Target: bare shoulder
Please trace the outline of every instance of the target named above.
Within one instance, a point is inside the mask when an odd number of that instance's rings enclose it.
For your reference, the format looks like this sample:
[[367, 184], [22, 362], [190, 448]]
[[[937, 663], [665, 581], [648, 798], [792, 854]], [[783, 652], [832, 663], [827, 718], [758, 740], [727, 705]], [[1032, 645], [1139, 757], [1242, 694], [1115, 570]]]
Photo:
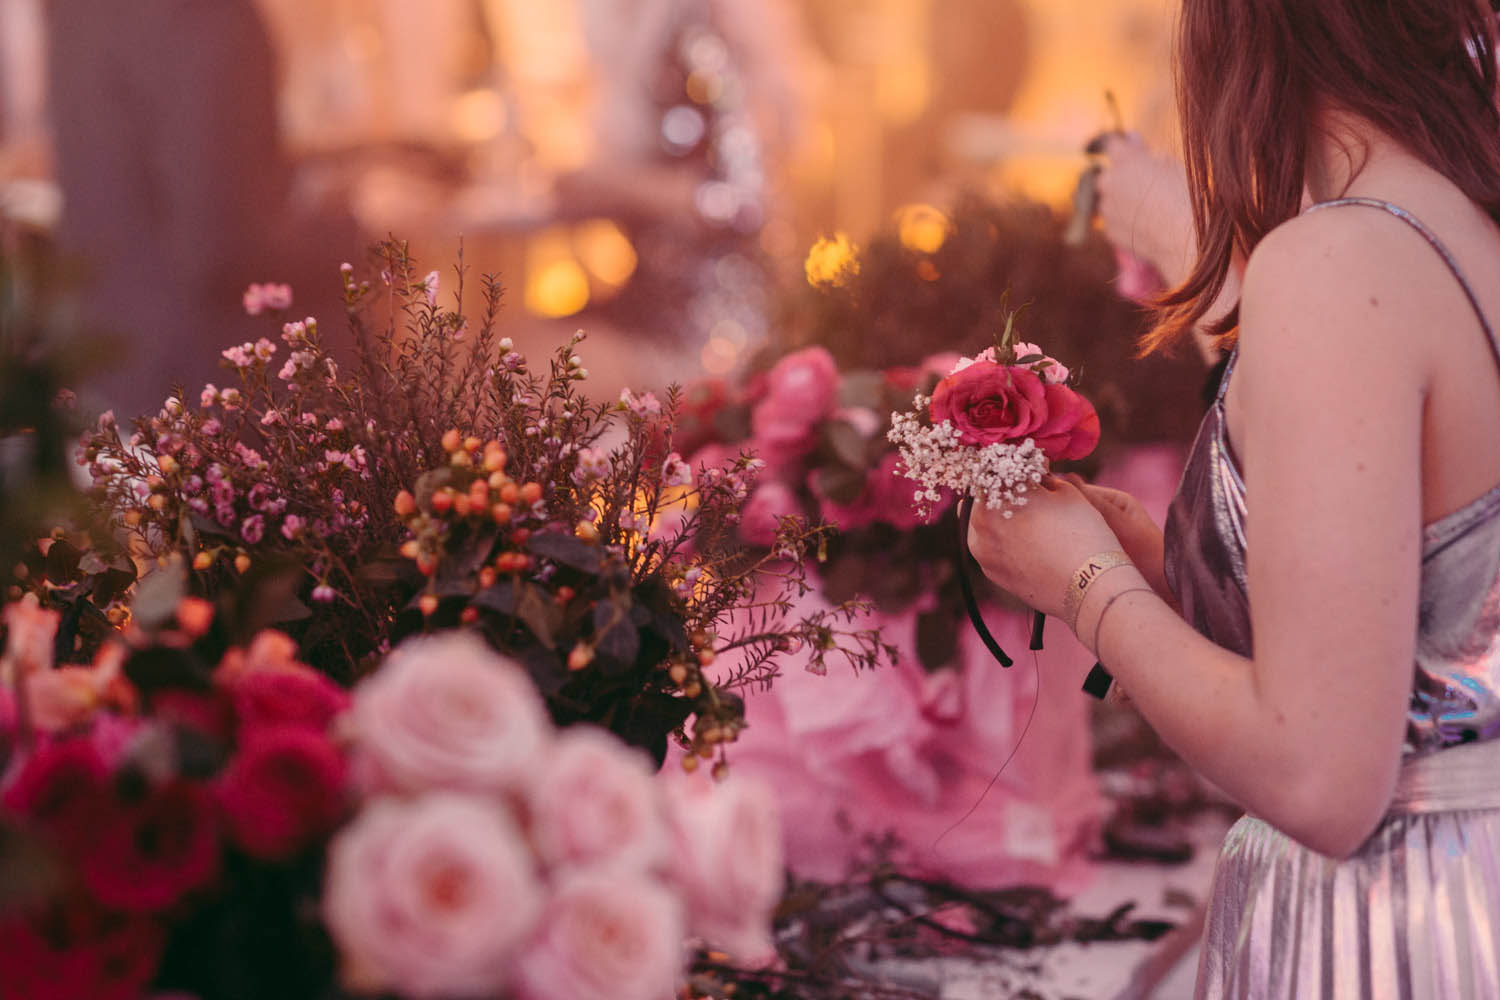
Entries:
[[1400, 357], [1412, 334], [1420, 330], [1436, 305], [1434, 288], [1445, 288], [1439, 280], [1445, 267], [1419, 235], [1389, 213], [1351, 208], [1307, 213], [1284, 223], [1265, 237], [1251, 255], [1245, 274], [1241, 302], [1241, 333], [1246, 353], [1296, 351], [1299, 357], [1326, 360], [1354, 355]]

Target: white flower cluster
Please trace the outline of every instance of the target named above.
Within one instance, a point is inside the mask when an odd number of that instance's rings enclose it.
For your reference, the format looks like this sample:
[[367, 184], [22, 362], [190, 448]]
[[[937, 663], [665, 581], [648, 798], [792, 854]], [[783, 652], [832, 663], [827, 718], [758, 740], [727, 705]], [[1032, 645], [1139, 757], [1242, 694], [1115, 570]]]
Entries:
[[1002, 509], [1004, 517], [1012, 517], [1012, 509], [1026, 504], [1025, 492], [1049, 470], [1045, 455], [1030, 437], [1019, 443], [995, 443], [979, 448], [965, 445], [950, 421], [925, 427], [920, 416], [927, 411], [931, 399], [920, 394], [913, 399], [913, 411], [893, 414], [888, 439], [899, 447], [902, 474], [921, 485], [914, 498], [924, 514], [942, 500], [945, 488], [984, 502], [989, 509]]

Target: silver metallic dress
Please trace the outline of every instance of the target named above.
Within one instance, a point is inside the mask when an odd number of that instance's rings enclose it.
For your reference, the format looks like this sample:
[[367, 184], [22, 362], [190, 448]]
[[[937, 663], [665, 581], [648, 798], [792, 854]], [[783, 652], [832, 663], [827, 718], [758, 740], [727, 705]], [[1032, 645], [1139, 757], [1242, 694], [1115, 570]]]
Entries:
[[[1229, 831], [1218, 862], [1202, 948], [1196, 996], [1288, 1000], [1300, 998], [1500, 999], [1500, 523], [1499, 485], [1424, 531], [1417, 644], [1402, 773], [1389, 812], [1370, 839], [1350, 858], [1340, 861], [1312, 852], [1255, 817], [1244, 817]], [[1215, 643], [1249, 657], [1252, 651], [1246, 567], [1246, 492], [1226, 435], [1223, 399], [1233, 365], [1231, 360], [1217, 398], [1203, 421], [1170, 512], [1166, 532], [1167, 574], [1187, 620]], [[1386, 211], [1415, 228], [1442, 256], [1476, 309], [1500, 365], [1500, 342], [1448, 251], [1424, 225], [1396, 205], [1368, 199], [1345, 199], [1316, 206], [1359, 205]]]

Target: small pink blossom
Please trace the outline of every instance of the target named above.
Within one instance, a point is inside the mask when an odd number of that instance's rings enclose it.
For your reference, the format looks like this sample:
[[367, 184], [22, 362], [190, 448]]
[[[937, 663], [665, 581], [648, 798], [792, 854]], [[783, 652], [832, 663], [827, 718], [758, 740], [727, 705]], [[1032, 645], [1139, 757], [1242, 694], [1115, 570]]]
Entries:
[[245, 519], [241, 524], [240, 533], [245, 542], [252, 545], [258, 544], [264, 536], [264, 517], [260, 514], [255, 514]]
[[207, 408], [214, 405], [219, 401], [220, 393], [217, 387], [213, 383], [208, 383], [202, 390], [200, 396], [200, 403], [203, 408]]
[[674, 451], [668, 455], [663, 464], [662, 485], [669, 487], [685, 487], [693, 485], [694, 479], [692, 469], [682, 458], [679, 453]]
[[652, 392], [648, 391], [636, 396], [628, 387], [621, 390], [620, 399], [627, 409], [637, 416], [643, 418], [660, 416], [662, 412], [661, 404]]
[[220, 394], [220, 403], [226, 409], [236, 409], [242, 404], [242, 395], [239, 389], [233, 388], [226, 388]]
[[216, 437], [222, 430], [222, 423], [216, 418], [211, 418], [202, 424], [201, 429], [202, 433], [208, 437]]
[[440, 274], [437, 270], [433, 270], [424, 278], [423, 287], [426, 300], [429, 307], [435, 307], [440, 287]]
[[242, 298], [244, 309], [248, 315], [257, 316], [267, 309], [277, 311], [288, 309], [292, 303], [292, 289], [288, 284], [268, 283], [252, 283], [245, 291]]
[[243, 369], [251, 367], [254, 363], [253, 344], [246, 342], [245, 344], [226, 348], [221, 352], [221, 356], [232, 363], [235, 367]]
[[305, 531], [305, 519], [295, 514], [291, 514], [286, 516], [281, 527], [281, 532], [284, 538], [290, 541], [295, 540]]
[[360, 992], [391, 992], [416, 999], [494, 995], [544, 908], [543, 896], [524, 839], [497, 803], [449, 793], [431, 793], [409, 801], [380, 799], [367, 806], [353, 822], [335, 837], [330, 847], [323, 910], [324, 919], [343, 959], [346, 985]]
[[578, 726], [562, 732], [547, 755], [544, 767], [535, 777], [529, 799], [532, 839], [542, 860], [550, 866], [586, 867], [607, 866], [646, 872], [666, 860], [669, 845], [653, 767], [641, 752], [628, 747], [607, 731]]
[[337, 599], [337, 593], [334, 588], [326, 584], [320, 584], [315, 586], [311, 594], [313, 600], [319, 603], [331, 603]]
[[545, 913], [540, 931], [520, 956], [516, 978], [517, 1000], [660, 1000], [671, 996], [682, 969], [683, 924], [678, 901], [657, 882], [639, 875], [610, 872], [590, 872], [571, 877], [560, 884]]
[[265, 412], [260, 421], [263, 426], [272, 426], [284, 423], [281, 412], [274, 408], [269, 408]]
[[331, 417], [325, 425], [325, 429], [330, 433], [334, 433], [344, 430], [344, 423], [338, 417]]
[[460, 631], [407, 640], [391, 654], [377, 672], [360, 683], [355, 692], [353, 715], [359, 748], [370, 782], [377, 787], [409, 791], [444, 788], [500, 791], [521, 786], [537, 764], [537, 756], [550, 736], [550, 723], [535, 687], [521, 666], [494, 653], [477, 637]]

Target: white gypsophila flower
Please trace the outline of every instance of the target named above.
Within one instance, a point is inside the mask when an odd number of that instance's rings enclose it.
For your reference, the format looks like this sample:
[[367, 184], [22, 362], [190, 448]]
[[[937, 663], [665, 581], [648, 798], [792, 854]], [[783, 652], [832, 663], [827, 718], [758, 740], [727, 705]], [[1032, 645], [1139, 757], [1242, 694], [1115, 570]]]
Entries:
[[919, 394], [913, 401], [914, 412], [894, 413], [888, 439], [898, 446], [903, 468], [902, 474], [919, 484], [915, 499], [924, 514], [942, 500], [944, 489], [985, 502], [988, 508], [1001, 510], [1004, 516], [1011, 517], [1013, 508], [1026, 504], [1026, 493], [1047, 471], [1047, 459], [1031, 438], [1018, 443], [994, 443], [977, 449], [964, 444], [957, 429], [948, 421], [924, 427], [919, 414], [925, 412], [930, 399]]

